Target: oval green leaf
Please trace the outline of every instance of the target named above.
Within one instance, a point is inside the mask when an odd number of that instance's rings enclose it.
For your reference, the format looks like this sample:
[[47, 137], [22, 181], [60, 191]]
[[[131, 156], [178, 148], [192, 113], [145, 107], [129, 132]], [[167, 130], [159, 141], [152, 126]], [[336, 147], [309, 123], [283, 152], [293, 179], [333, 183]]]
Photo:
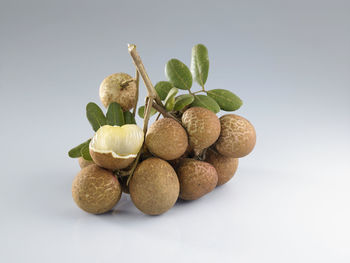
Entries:
[[195, 107], [195, 106], [199, 107], [203, 107], [208, 109], [214, 112], [214, 113], [218, 113], [220, 111], [220, 107], [214, 99], [205, 95], [194, 95], [195, 98], [192, 104], [191, 103], [191, 107]]
[[113, 102], [109, 104], [108, 109], [106, 115], [107, 124], [113, 126], [115, 125], [120, 126], [124, 125], [125, 123], [123, 111], [121, 107], [118, 103], [114, 102]]
[[214, 99], [219, 105], [222, 110], [227, 111], [234, 111], [239, 109], [242, 105], [242, 101], [238, 96], [231, 92], [227, 90], [221, 89], [213, 89], [215, 90], [211, 90], [207, 91], [207, 95]]
[[184, 95], [179, 95], [179, 96], [175, 98], [175, 104], [173, 110], [178, 111], [179, 111], [186, 107], [186, 106], [191, 104], [194, 100], [194, 96], [190, 94], [182, 94]]
[[165, 100], [165, 107], [167, 111], [172, 111], [174, 107], [175, 103], [175, 97], [178, 92], [178, 89], [176, 88], [172, 88], [169, 92]]
[[124, 116], [125, 124], [136, 124], [136, 123], [135, 119], [133, 115], [130, 111], [126, 111], [125, 113], [124, 111]]
[[87, 144], [83, 146], [81, 150], [81, 155], [85, 160], [92, 161], [92, 158], [89, 151], [89, 144]]
[[87, 104], [86, 109], [86, 115], [94, 131], [97, 131], [101, 126], [106, 125], [106, 118], [104, 114], [98, 105], [92, 102], [91, 102]]
[[[145, 118], [144, 117], [145, 106], [141, 106], [141, 108], [140, 106], [138, 110], [138, 114], [141, 118]], [[152, 116], [158, 112], [152, 107], [151, 110], [151, 116]]]
[[193, 77], [198, 84], [203, 87], [206, 82], [208, 76], [209, 66], [209, 61], [208, 52], [207, 48], [203, 45], [201, 44], [197, 44], [192, 48], [191, 67], [191, 72], [193, 76]]
[[169, 92], [173, 87], [173, 86], [170, 82], [166, 81], [161, 81], [157, 83], [154, 88], [155, 88], [161, 100], [165, 100]]
[[90, 138], [89, 140], [88, 140], [81, 144], [75, 147], [68, 152], [69, 157], [74, 158], [82, 157], [81, 156], [81, 150], [85, 145], [89, 145], [89, 144], [91, 140]]
[[165, 72], [166, 76], [173, 86], [179, 89], [185, 90], [189, 90], [191, 88], [192, 84], [192, 76], [190, 71], [186, 65], [179, 60], [177, 59], [172, 59], [167, 62], [165, 69]]

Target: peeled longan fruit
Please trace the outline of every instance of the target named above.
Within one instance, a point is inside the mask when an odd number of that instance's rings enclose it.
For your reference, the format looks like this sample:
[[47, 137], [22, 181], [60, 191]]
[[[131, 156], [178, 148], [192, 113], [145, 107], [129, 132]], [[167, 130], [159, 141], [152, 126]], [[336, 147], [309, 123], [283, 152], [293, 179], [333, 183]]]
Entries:
[[180, 198], [186, 200], [194, 200], [198, 199], [206, 194], [210, 192], [216, 187], [218, 180], [218, 175], [214, 167], [210, 164], [206, 162], [193, 159], [186, 158], [182, 159], [177, 169], [177, 173], [179, 178], [180, 186]]
[[252, 124], [246, 119], [240, 116], [233, 114], [227, 114], [220, 118], [221, 127], [221, 131], [220, 136], [215, 146], [218, 152], [223, 155], [229, 157], [238, 158], [243, 157], [249, 154], [253, 149], [255, 145], [256, 141], [256, 133], [254, 128]]
[[120, 199], [122, 191], [120, 185], [118, 181], [113, 175], [113, 173], [98, 166], [94, 164], [88, 166], [84, 168], [78, 173], [73, 182], [72, 187], [72, 195], [74, 200], [79, 207], [83, 210], [87, 212], [95, 214], [99, 214], [104, 213], [112, 209], [117, 203]]
[[79, 165], [81, 168], [85, 168], [85, 167], [90, 165], [95, 163], [92, 161], [86, 160], [82, 157], [79, 157], [78, 159]]
[[99, 128], [92, 139], [89, 145], [89, 152], [94, 162], [98, 165], [106, 169], [115, 170], [127, 168], [135, 159], [142, 146], [144, 138], [143, 130], [135, 124], [128, 124], [121, 127], [116, 126], [105, 125]]
[[137, 97], [137, 88], [136, 83], [131, 76], [125, 73], [115, 73], [105, 78], [100, 85], [99, 94], [102, 104], [107, 108], [109, 104], [113, 102], [117, 102], [122, 108], [125, 111], [132, 109], [136, 103]]
[[217, 172], [218, 178], [217, 186], [223, 185], [224, 184], [230, 180], [234, 175], [238, 167], [238, 158], [227, 157], [220, 154], [211, 149], [209, 149], [206, 154], [206, 158], [205, 161], [213, 165]]
[[149, 151], [153, 154], [163, 159], [168, 160], [173, 160], [178, 158], [184, 154], [188, 146], [188, 137], [186, 132], [184, 128], [176, 121], [172, 119], [168, 118], [164, 118], [156, 121], [151, 126], [147, 132], [146, 136], [145, 143]]
[[192, 107], [185, 111], [182, 117], [182, 121], [189, 135], [189, 140], [190, 144], [194, 151], [197, 156], [201, 151], [215, 143], [218, 138], [220, 134], [220, 122], [217, 116], [211, 111], [205, 108], [199, 107]]
[[138, 165], [129, 183], [129, 189], [131, 198], [136, 207], [144, 213], [151, 215], [158, 215], [163, 213], [170, 209], [175, 203], [179, 194], [179, 182], [176, 173], [169, 163], [159, 158], [149, 158]]

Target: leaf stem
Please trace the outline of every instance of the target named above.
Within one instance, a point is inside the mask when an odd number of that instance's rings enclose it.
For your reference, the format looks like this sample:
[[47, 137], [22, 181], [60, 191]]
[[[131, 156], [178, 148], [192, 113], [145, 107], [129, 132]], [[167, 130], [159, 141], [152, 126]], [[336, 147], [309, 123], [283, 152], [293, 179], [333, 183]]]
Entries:
[[192, 95], [204, 92], [207, 92], [205, 91], [202, 90], [194, 92], [193, 91]]

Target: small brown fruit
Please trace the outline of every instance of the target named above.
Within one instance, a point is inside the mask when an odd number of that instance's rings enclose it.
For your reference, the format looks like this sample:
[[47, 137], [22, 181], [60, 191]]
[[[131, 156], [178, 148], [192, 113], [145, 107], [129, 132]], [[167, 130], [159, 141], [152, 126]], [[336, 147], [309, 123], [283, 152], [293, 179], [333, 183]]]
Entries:
[[249, 154], [253, 149], [255, 145], [256, 141], [256, 133], [254, 128], [252, 124], [246, 119], [240, 116], [233, 114], [228, 114], [220, 117], [221, 129], [221, 133], [219, 138], [216, 144], [216, 148], [219, 153], [226, 156], [236, 158], [240, 158], [245, 156]]
[[205, 161], [213, 165], [217, 172], [218, 176], [218, 181], [217, 186], [224, 184], [230, 180], [234, 175], [238, 167], [238, 158], [227, 157], [222, 155], [211, 149], [208, 149]]
[[159, 157], [166, 160], [173, 160], [178, 158], [184, 154], [188, 146], [188, 138], [187, 134], [185, 130], [179, 123], [172, 119], [168, 118], [164, 118], [156, 121], [151, 126], [147, 132], [146, 136], [145, 143], [150, 152]]
[[179, 178], [180, 186], [180, 198], [187, 200], [195, 200], [199, 198], [212, 191], [216, 187], [218, 180], [218, 176], [216, 171], [214, 167], [210, 164], [206, 162], [200, 161], [193, 159], [186, 158], [182, 160], [177, 169], [177, 173]]
[[126, 111], [132, 109], [136, 103], [137, 97], [137, 88], [136, 83], [131, 76], [125, 73], [115, 73], [105, 78], [101, 83], [99, 93], [101, 101], [106, 108], [107, 108], [110, 103], [115, 102], [119, 103], [125, 112]]
[[120, 199], [121, 195], [121, 187], [117, 179], [113, 175], [113, 173], [100, 167], [96, 165], [89, 165], [81, 170], [75, 178], [72, 185], [72, 195], [74, 200], [79, 207], [85, 211], [91, 213], [95, 214], [99, 214], [104, 213], [112, 209], [117, 203]]
[[139, 210], [146, 214], [153, 215], [158, 215], [163, 213], [170, 209], [175, 203], [179, 194], [179, 182], [176, 173], [169, 163], [159, 158], [149, 158], [138, 165], [129, 184], [129, 189], [132, 201]]
[[205, 108], [199, 107], [192, 107], [184, 112], [182, 117], [182, 121], [189, 135], [189, 140], [190, 144], [194, 151], [196, 155], [200, 154], [203, 149], [207, 148], [213, 144], [218, 138], [220, 134], [220, 122], [217, 116], [211, 111]]
[[84, 168], [92, 164], [95, 164], [93, 163], [95, 162], [86, 160], [82, 157], [80, 157], [78, 158], [79, 166], [82, 168]]

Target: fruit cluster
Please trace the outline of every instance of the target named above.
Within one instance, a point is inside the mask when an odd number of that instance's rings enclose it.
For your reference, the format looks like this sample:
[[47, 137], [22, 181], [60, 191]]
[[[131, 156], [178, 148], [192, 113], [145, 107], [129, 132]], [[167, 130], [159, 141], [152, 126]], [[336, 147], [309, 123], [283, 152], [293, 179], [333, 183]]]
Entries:
[[[99, 214], [111, 210], [120, 199], [122, 192], [130, 194], [132, 201], [139, 210], [150, 215], [159, 215], [169, 210], [179, 198], [186, 200], [195, 200], [210, 192], [216, 187], [229, 181], [236, 172], [238, 165], [238, 158], [244, 157], [253, 150], [256, 140], [255, 130], [251, 123], [243, 117], [233, 114], [227, 114], [218, 118], [216, 114], [221, 110], [228, 111], [237, 110], [242, 104], [240, 97], [225, 89], [206, 90], [204, 86], [207, 79], [209, 67], [208, 51], [204, 45], [198, 44], [192, 48], [191, 70], [179, 60], [171, 59], [166, 65], [166, 75], [169, 81], [160, 81], [153, 87], [134, 45], [129, 45], [129, 52], [136, 67], [136, 78], [124, 73], [113, 74], [104, 79], [100, 86], [99, 94], [102, 103], [107, 109], [106, 115], [95, 103], [90, 102], [86, 108], [87, 117], [95, 132], [93, 137], [69, 151], [69, 157], [78, 158], [81, 170], [73, 181], [72, 192], [74, 200], [80, 208], [90, 213]], [[137, 126], [135, 119], [138, 97], [140, 74], [148, 91], [145, 105], [138, 108], [139, 117], [144, 118], [143, 129]], [[200, 86], [201, 90], [195, 92], [191, 91], [193, 78]], [[158, 117], [148, 129], [150, 117], [158, 112]], [[188, 94], [177, 95], [180, 90], [188, 90]]]

